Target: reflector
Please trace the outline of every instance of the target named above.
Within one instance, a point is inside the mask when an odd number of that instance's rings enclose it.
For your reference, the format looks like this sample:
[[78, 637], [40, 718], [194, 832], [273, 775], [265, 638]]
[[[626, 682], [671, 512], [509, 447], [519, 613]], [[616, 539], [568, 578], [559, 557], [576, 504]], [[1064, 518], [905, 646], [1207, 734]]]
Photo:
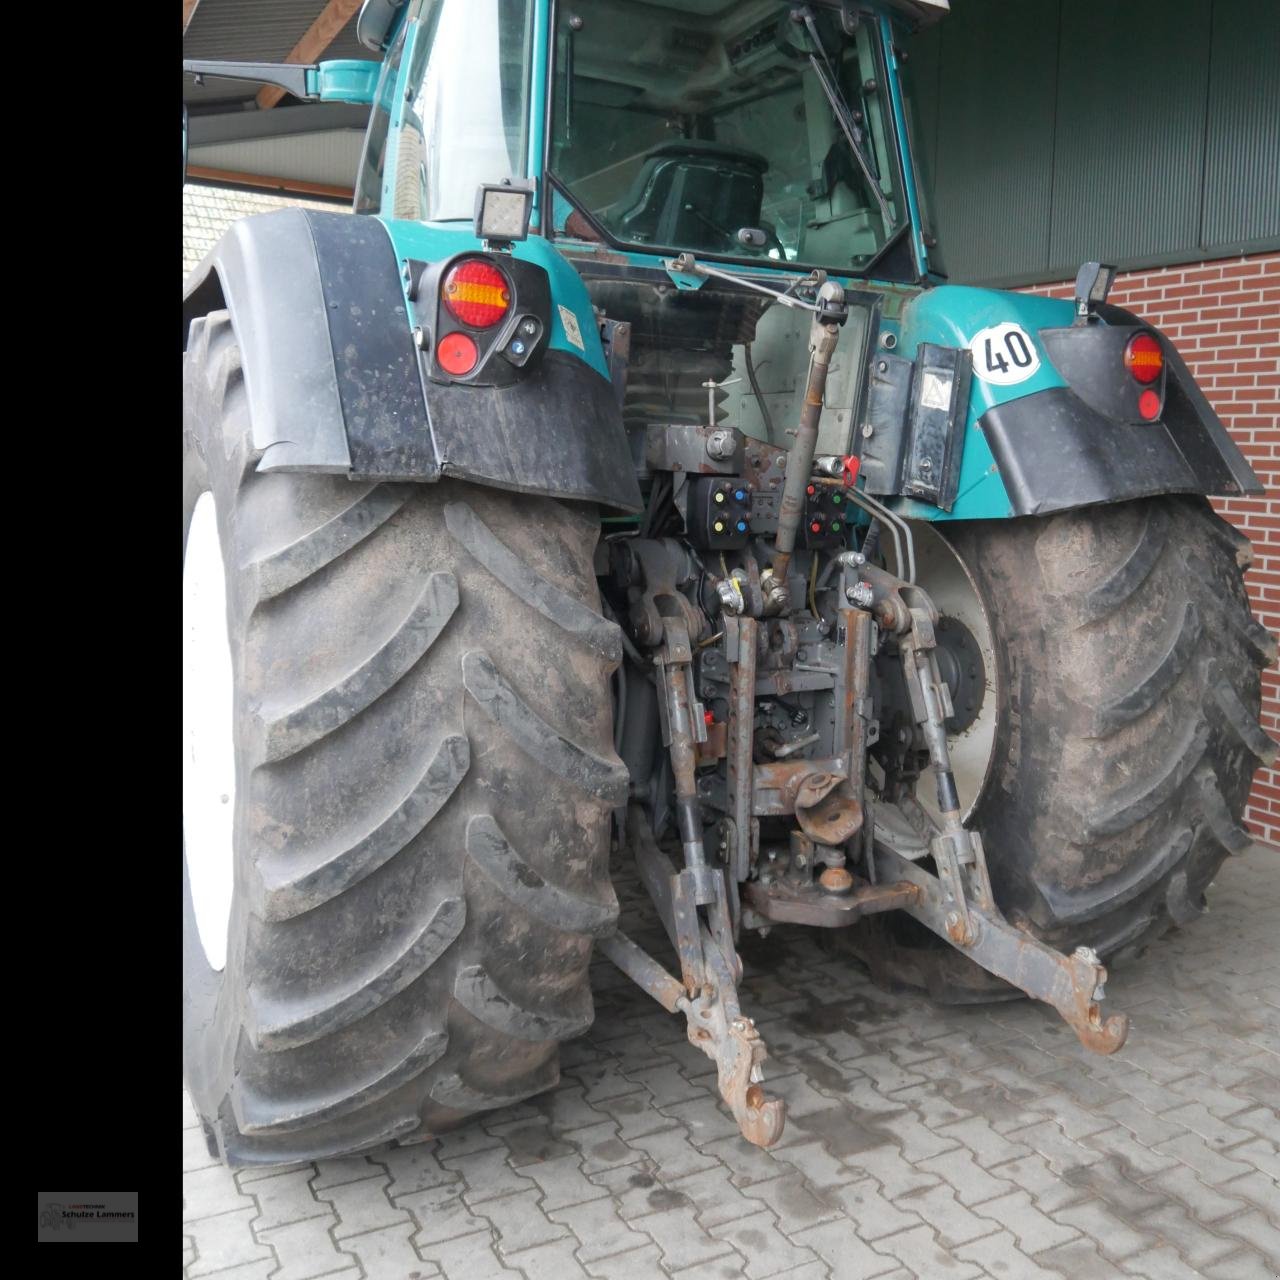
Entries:
[[436, 353], [437, 362], [446, 372], [455, 376], [463, 376], [471, 372], [477, 363], [478, 351], [475, 341], [463, 333], [455, 332], [445, 336], [439, 343]]

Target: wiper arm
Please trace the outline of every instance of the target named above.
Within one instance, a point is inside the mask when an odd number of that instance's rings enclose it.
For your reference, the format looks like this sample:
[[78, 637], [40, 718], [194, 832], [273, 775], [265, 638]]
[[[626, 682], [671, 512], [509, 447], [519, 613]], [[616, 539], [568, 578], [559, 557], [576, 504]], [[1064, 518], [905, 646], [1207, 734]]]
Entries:
[[872, 168], [861, 141], [861, 133], [852, 117], [852, 113], [837, 84], [810, 10], [803, 10], [805, 26], [816, 50], [809, 58], [834, 116], [844, 135], [868, 187], [878, 203], [887, 234], [894, 224], [886, 199]]

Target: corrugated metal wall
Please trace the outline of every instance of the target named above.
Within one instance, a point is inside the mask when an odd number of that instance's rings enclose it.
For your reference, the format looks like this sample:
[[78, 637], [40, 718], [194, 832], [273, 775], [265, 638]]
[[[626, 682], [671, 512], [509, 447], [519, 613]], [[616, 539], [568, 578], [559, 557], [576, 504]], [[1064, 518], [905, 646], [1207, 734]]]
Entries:
[[360, 131], [345, 129], [276, 137], [256, 138], [191, 147], [189, 153], [189, 165], [256, 175], [280, 177], [300, 177], [306, 181], [348, 188], [354, 187], [364, 136]]
[[953, 281], [1017, 284], [1062, 278], [1090, 257], [1136, 267], [1280, 247], [1280, 3], [1268, 0], [956, 0], [951, 17], [907, 44], [922, 154], [945, 268]]

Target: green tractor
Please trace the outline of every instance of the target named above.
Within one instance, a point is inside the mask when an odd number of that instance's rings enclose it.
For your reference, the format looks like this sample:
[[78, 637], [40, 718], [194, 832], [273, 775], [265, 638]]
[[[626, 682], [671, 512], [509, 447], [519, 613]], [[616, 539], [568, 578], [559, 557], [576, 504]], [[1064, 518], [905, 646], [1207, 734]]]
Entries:
[[[371, 105], [354, 215], [288, 208], [235, 223], [191, 277], [184, 292], [184, 543], [189, 673], [184, 816], [185, 1077], [212, 1150], [231, 1165], [285, 1163], [425, 1139], [556, 1084], [559, 1044], [591, 1026], [593, 946], [687, 1024], [746, 1138], [767, 1147], [782, 1133], [784, 1107], [765, 1090], [765, 1046], [739, 995], [741, 938], [785, 922], [820, 929], [880, 978], [960, 1001], [1026, 994], [1054, 1006], [1088, 1049], [1110, 1054], [1125, 1042], [1127, 1018], [1100, 1012], [1106, 965], [1198, 915], [1224, 857], [1249, 843], [1240, 821], [1254, 770], [1277, 750], [1259, 726], [1260, 672], [1276, 652], [1245, 598], [1249, 546], [1205, 500], [1262, 489], [1168, 339], [1106, 300], [1113, 269], [1086, 263], [1071, 302], [945, 284], [912, 153], [901, 41], [945, 5], [917, 0], [367, 0], [358, 33], [382, 62], [185, 64], [189, 73], [277, 83], [299, 98]], [[618, 930], [610, 853], [646, 886], [674, 950], [656, 958]]]

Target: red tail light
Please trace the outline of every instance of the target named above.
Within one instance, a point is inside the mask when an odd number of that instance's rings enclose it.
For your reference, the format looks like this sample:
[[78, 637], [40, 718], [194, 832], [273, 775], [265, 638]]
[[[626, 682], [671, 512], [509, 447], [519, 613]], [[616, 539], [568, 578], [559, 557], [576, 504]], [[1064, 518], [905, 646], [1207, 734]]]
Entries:
[[1130, 339], [1125, 349], [1124, 358], [1125, 367], [1133, 378], [1140, 383], [1149, 384], [1157, 380], [1163, 369], [1163, 352], [1157, 339], [1149, 333], [1139, 333]]
[[510, 287], [504, 274], [483, 258], [471, 258], [456, 264], [446, 275], [442, 285], [442, 298], [449, 312], [460, 322], [474, 328], [490, 328], [507, 314], [511, 301]]
[[1139, 411], [1144, 419], [1150, 421], [1158, 417], [1162, 409], [1161, 398], [1157, 392], [1149, 388], [1140, 393], [1138, 404]]

